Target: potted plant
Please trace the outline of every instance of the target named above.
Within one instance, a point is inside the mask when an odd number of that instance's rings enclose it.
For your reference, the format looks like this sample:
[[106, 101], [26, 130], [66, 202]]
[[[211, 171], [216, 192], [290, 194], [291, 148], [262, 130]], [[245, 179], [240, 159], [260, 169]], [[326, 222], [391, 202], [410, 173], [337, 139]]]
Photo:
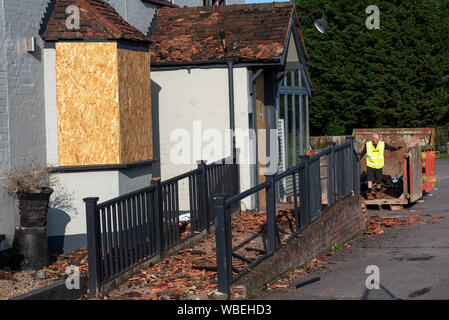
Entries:
[[53, 175], [51, 167], [37, 164], [33, 161], [28, 165], [23, 165], [15, 167], [4, 173], [5, 179], [4, 188], [17, 197], [20, 220], [20, 226], [16, 228], [13, 243], [10, 261], [10, 265], [11, 269], [19, 270], [36, 270], [48, 265], [47, 215], [50, 197], [53, 191], [53, 187], [58, 183], [57, 178]]

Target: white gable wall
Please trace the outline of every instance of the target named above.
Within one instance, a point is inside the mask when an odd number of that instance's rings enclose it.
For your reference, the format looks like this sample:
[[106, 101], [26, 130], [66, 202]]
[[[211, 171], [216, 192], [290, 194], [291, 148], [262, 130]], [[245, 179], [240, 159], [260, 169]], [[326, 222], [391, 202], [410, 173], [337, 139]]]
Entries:
[[296, 43], [295, 38], [291, 33], [290, 36], [287, 54], [287, 62], [297, 62], [301, 63], [301, 61], [298, 55], [297, 47]]
[[[196, 160], [205, 160], [209, 162], [230, 156], [230, 139], [225, 138], [225, 130], [230, 128], [229, 109], [228, 68], [215, 68], [213, 69], [201, 69], [162, 71], [152, 71], [152, 84], [161, 87], [156, 100], [153, 96], [152, 101], [158, 101], [159, 119], [161, 177], [162, 181], [197, 168]], [[247, 68], [234, 68], [234, 87], [235, 125], [236, 129], [249, 130], [248, 112], [250, 104], [248, 73]], [[210, 142], [203, 139], [208, 129], [217, 129], [221, 133], [223, 149], [228, 148], [221, 155], [203, 154]], [[248, 151], [240, 153], [247, 160], [243, 159], [240, 168], [241, 192], [250, 187], [250, 171], [248, 161]], [[181, 143], [187, 148], [183, 152], [190, 152], [189, 163], [175, 163], [170, 155], [173, 149]], [[188, 210], [188, 182], [185, 178], [179, 185], [180, 201], [180, 210]], [[174, 141], [169, 140], [176, 129], [186, 130], [188, 136], [182, 143], [180, 137]], [[197, 145], [198, 139], [193, 137], [195, 126], [203, 136], [202, 146]], [[249, 206], [250, 199], [246, 200], [244, 205]], [[201, 157], [201, 147], [204, 149]], [[237, 143], [237, 148], [241, 147]]]

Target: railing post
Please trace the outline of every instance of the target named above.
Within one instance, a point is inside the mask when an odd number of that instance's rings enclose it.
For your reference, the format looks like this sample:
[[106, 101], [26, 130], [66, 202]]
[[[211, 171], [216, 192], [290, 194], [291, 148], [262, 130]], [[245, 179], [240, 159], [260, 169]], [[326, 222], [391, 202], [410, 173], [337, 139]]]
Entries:
[[268, 252], [274, 252], [278, 247], [278, 239], [279, 239], [277, 231], [276, 214], [276, 197], [275, 178], [275, 174], [265, 174], [266, 181], [271, 184], [266, 188], [266, 213], [267, 235], [267, 248]]
[[218, 291], [229, 295], [229, 287], [232, 276], [232, 245], [231, 232], [230, 215], [226, 215], [225, 200], [227, 195], [215, 195], [212, 200], [215, 218], [216, 248], [217, 273]]
[[355, 158], [355, 195], [360, 195], [361, 193], [361, 184], [360, 180], [361, 172], [360, 161], [360, 157], [361, 153], [356, 153]]
[[356, 153], [354, 147], [354, 136], [350, 136], [346, 139], [350, 142], [349, 155], [350, 165], [349, 167], [351, 171], [350, 178], [351, 176], [351, 184], [352, 190], [356, 195], [357, 193], [357, 172], [356, 168], [357, 162], [357, 158]]
[[97, 205], [99, 198], [97, 197], [83, 198], [84, 203], [85, 201], [86, 215], [87, 239], [89, 274], [89, 292], [91, 297], [97, 297], [100, 291], [101, 269], [101, 242], [100, 219], [98, 213]]
[[346, 178], [346, 196], [349, 192], [350, 191], [354, 191], [354, 177], [353, 173], [354, 169], [353, 154], [353, 138], [355, 137], [349, 136], [351, 137], [346, 137], [346, 141], [350, 143], [349, 147], [347, 149], [346, 164], [345, 166], [348, 170], [347, 174], [345, 174]]
[[234, 187], [234, 194], [232, 195], [236, 195], [240, 193], [240, 148], [236, 148], [235, 150], [234, 169], [234, 178], [235, 180], [233, 185]]
[[327, 180], [328, 184], [327, 185], [328, 203], [329, 207], [335, 203], [335, 142], [328, 142], [328, 148], [331, 149], [330, 153], [328, 154], [327, 161]]
[[309, 178], [309, 169], [310, 171], [309, 162], [309, 156], [305, 155], [300, 155], [301, 162], [304, 162], [304, 167], [302, 177], [302, 182], [300, 185], [300, 212], [301, 228], [307, 227], [310, 223], [310, 201]]
[[201, 183], [200, 188], [200, 192], [198, 193], [201, 212], [202, 216], [202, 220], [206, 222], [207, 233], [210, 233], [210, 223], [211, 225], [210, 208], [209, 203], [210, 195], [208, 194], [207, 177], [207, 173], [206, 162], [202, 160], [198, 161], [198, 168], [201, 169], [201, 175], [200, 179]]
[[[295, 220], [296, 230], [299, 231], [301, 226], [300, 219], [300, 208], [298, 208], [298, 195], [297, 182], [301, 181], [300, 180], [300, 170], [298, 169], [297, 171], [292, 174], [293, 191], [294, 203], [294, 208]], [[298, 187], [300, 190], [300, 188], [299, 183], [298, 183]]]
[[156, 228], [155, 229], [157, 233], [155, 239], [156, 237], [156, 247], [159, 252], [161, 262], [162, 261], [164, 246], [164, 237], [163, 230], [164, 232], [163, 223], [163, 216], [162, 195], [162, 191], [160, 178], [153, 178], [150, 184], [156, 186], [154, 197], [154, 215]]

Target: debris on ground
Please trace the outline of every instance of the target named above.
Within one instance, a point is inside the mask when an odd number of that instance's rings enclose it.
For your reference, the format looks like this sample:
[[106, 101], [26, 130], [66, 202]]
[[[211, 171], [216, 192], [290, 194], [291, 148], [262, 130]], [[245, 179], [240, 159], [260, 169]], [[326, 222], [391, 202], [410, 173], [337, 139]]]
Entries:
[[[182, 250], [160, 262], [143, 269], [124, 283], [101, 298], [111, 300], [131, 299], [136, 300], [171, 300], [220, 299], [217, 286], [216, 250], [215, 234], [211, 233], [191, 248]], [[232, 265], [234, 269], [233, 275], [235, 276], [241, 271], [267, 252], [265, 235], [266, 229], [266, 213], [243, 213], [231, 220], [233, 255]], [[294, 213], [288, 210], [279, 210], [276, 214], [281, 243], [296, 231]], [[187, 222], [182, 229], [187, 230]]]
[[[382, 235], [386, 229], [392, 228], [393, 229], [411, 225], [431, 223], [438, 223], [445, 219], [449, 219], [449, 214], [445, 216], [432, 216], [428, 214], [418, 214], [396, 217], [382, 217], [374, 213], [372, 214], [367, 214], [367, 227], [363, 235], [357, 239], [351, 240], [343, 244], [343, 248], [350, 248], [355, 242], [360, 241], [364, 242], [366, 239], [376, 235]], [[320, 257], [309, 261], [301, 267], [282, 276], [276, 280], [265, 285], [265, 292], [280, 291], [291, 291], [295, 290], [295, 284], [310, 279], [310, 276], [329, 271], [328, 265], [336, 263], [329, 259], [336, 254], [346, 255], [346, 250], [331, 250]], [[434, 241], [448, 241], [448, 238], [435, 238]], [[416, 230], [416, 227], [409, 227], [408, 229]]]
[[426, 223], [425, 218], [429, 215], [415, 215], [396, 217], [382, 217], [376, 214], [367, 214], [367, 228], [363, 235], [368, 236], [375, 234], [380, 234], [384, 233], [384, 228], [396, 228], [400, 227], [404, 225], [413, 224], [421, 224]]
[[39, 270], [21, 271], [12, 271], [7, 268], [0, 270], [0, 300], [4, 300], [12, 298], [52, 284], [67, 278], [66, 269], [70, 266], [76, 266], [80, 268], [80, 274], [87, 274], [87, 249], [79, 249], [72, 252], [64, 254], [50, 254], [50, 265]]

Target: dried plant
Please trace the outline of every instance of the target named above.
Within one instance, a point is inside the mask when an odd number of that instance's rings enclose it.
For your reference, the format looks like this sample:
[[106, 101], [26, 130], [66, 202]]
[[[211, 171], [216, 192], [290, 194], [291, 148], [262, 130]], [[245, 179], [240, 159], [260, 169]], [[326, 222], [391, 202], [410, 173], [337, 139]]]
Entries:
[[30, 161], [29, 165], [19, 165], [3, 172], [5, 179], [3, 186], [6, 190], [12, 193], [15, 193], [23, 191], [37, 191], [46, 188], [51, 188], [59, 183], [59, 179], [52, 173], [54, 169], [50, 166], [46, 166], [38, 164], [34, 161]]

